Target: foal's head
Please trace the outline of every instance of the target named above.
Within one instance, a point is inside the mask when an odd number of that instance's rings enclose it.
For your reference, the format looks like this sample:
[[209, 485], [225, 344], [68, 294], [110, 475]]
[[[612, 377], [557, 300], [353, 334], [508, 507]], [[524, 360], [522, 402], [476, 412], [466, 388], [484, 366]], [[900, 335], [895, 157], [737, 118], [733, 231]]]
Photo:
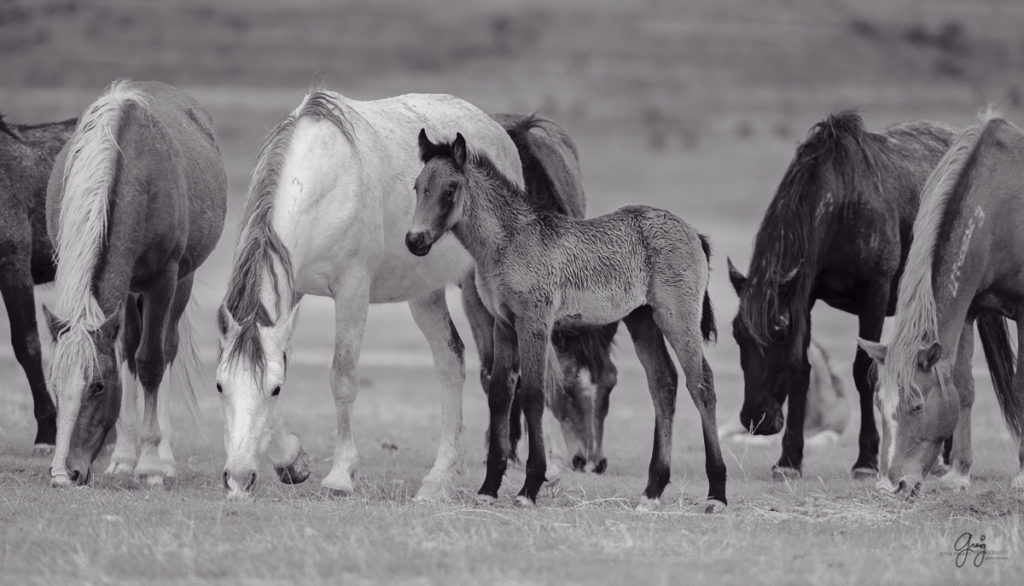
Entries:
[[959, 394], [951, 373], [953, 357], [943, 355], [943, 349], [938, 342], [922, 346], [916, 354], [912, 379], [906, 385], [897, 382], [892, 370], [896, 365], [887, 363], [887, 358], [897, 359], [886, 345], [859, 339], [858, 344], [875, 362], [879, 369], [879, 385], [876, 396], [876, 402], [881, 412], [883, 433], [882, 457], [886, 475], [897, 491], [909, 489], [912, 494], [917, 492], [922, 480], [935, 464], [944, 440], [952, 436], [959, 418], [960, 408]]
[[451, 144], [434, 144], [427, 136], [424, 128], [419, 133], [420, 156], [425, 165], [415, 181], [417, 200], [412, 226], [406, 236], [406, 244], [411, 253], [423, 257], [439, 239], [456, 225], [461, 218], [465, 193], [467, 157], [467, 148], [465, 138], [459, 132]]
[[49, 383], [57, 398], [59, 430], [70, 429], [70, 439], [62, 441], [63, 432], [58, 434], [58, 450], [67, 445], [67, 452], [62, 462], [57, 458], [51, 472], [54, 484], [74, 483], [85, 484], [90, 480], [91, 465], [104, 445], [108, 434], [114, 427], [119, 416], [122, 390], [116, 349], [123, 313], [121, 306], [96, 329], [85, 329], [80, 325], [72, 327], [44, 306], [43, 310], [54, 342], [54, 349]]

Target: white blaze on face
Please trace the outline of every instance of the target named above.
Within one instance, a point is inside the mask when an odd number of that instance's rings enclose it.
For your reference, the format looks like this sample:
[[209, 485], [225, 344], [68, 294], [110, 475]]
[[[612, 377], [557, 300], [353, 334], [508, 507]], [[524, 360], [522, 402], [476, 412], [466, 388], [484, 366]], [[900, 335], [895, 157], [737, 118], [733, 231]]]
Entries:
[[50, 471], [52, 480], [59, 482], [67, 482], [69, 478], [66, 462], [70, 449], [71, 435], [80, 411], [85, 383], [83, 369], [79, 367], [68, 369], [61, 376], [62, 380], [51, 380], [50, 383], [54, 389], [57, 399], [58, 410], [56, 443]]

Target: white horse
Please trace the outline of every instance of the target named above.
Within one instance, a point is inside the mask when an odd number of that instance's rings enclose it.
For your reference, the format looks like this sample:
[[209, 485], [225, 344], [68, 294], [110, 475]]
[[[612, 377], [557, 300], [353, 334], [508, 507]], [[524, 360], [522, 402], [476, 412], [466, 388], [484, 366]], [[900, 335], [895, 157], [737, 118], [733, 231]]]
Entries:
[[226, 464], [223, 479], [230, 496], [247, 496], [255, 483], [260, 455], [266, 453], [282, 482], [302, 482], [309, 474], [309, 465], [298, 437], [286, 431], [275, 408], [285, 380], [288, 344], [300, 300], [304, 294], [329, 297], [335, 300], [335, 344], [331, 383], [337, 414], [338, 433], [331, 471], [320, 483], [335, 494], [351, 494], [358, 456], [350, 419], [358, 387], [357, 367], [369, 304], [407, 301], [416, 324], [427, 338], [443, 390], [440, 444], [433, 468], [423, 481], [416, 498], [443, 498], [451, 486], [459, 459], [462, 429], [463, 344], [451, 320], [444, 295], [445, 286], [462, 278], [472, 267], [471, 257], [454, 238], [446, 238], [430, 257], [418, 258], [409, 252], [404, 241], [417, 203], [413, 183], [422, 167], [416, 137], [421, 127], [443, 137], [466, 134], [515, 182], [523, 186], [522, 168], [516, 147], [504, 129], [488, 115], [467, 102], [448, 95], [407, 95], [375, 101], [354, 101], [334, 92], [310, 91], [296, 109], [268, 134], [254, 169], [228, 290], [217, 316], [221, 349], [217, 378], [225, 421]]

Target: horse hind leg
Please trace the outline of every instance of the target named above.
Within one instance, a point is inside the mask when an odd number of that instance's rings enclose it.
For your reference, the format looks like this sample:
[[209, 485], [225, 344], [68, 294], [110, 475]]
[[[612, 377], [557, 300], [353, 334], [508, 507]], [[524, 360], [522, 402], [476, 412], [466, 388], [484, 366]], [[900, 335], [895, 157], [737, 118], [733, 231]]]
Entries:
[[104, 474], [111, 475], [131, 474], [137, 463], [137, 449], [139, 425], [139, 413], [138, 406], [139, 392], [135, 359], [135, 353], [139, 345], [141, 333], [140, 312], [139, 308], [141, 301], [135, 296], [129, 296], [124, 309], [124, 325], [122, 331], [122, 362], [120, 366], [120, 375], [122, 390], [120, 414], [116, 426], [116, 438], [114, 448]]
[[42, 365], [41, 348], [36, 320], [33, 284], [29, 260], [25, 251], [30, 249], [27, 243], [17, 242], [8, 247], [17, 252], [9, 254], [4, 266], [0, 268], [0, 288], [8, 314], [11, 328], [11, 341], [15, 356], [25, 373], [28, 380], [33, 400], [37, 431], [34, 443], [34, 453], [41, 455], [53, 453], [56, 433], [56, 409], [47, 389]]
[[463, 427], [462, 418], [462, 393], [465, 379], [464, 356], [464, 345], [451, 319], [447, 306], [443, 288], [408, 302], [415, 322], [428, 341], [437, 373], [442, 387], [441, 439], [433, 467], [424, 479], [416, 496], [416, 500], [435, 500], [447, 498], [454, 485], [454, 478], [461, 464], [461, 451]]
[[709, 483], [706, 512], [710, 513], [722, 511], [726, 506], [726, 468], [719, 444], [716, 419], [716, 397], [712, 370], [703, 354], [703, 341], [700, 328], [702, 305], [700, 295], [681, 303], [655, 307], [653, 317], [674, 350], [685, 375], [687, 388], [700, 414], [706, 458], [705, 467]]

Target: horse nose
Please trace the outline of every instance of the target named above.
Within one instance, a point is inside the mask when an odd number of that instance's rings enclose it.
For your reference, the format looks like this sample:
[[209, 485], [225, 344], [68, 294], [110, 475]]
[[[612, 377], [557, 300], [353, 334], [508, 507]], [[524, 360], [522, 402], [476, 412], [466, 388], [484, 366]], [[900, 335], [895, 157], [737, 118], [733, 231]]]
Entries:
[[224, 488], [229, 491], [234, 492], [248, 493], [253, 487], [257, 479], [257, 474], [256, 470], [249, 468], [238, 470], [231, 470], [226, 468], [223, 472], [223, 480]]
[[90, 476], [90, 469], [86, 467], [73, 466], [69, 471], [68, 476], [72, 482], [78, 485], [85, 485], [89, 482]]
[[421, 232], [408, 232], [405, 239], [407, 248], [410, 252], [416, 255], [421, 256], [425, 255], [429, 250], [427, 243], [426, 233]]

